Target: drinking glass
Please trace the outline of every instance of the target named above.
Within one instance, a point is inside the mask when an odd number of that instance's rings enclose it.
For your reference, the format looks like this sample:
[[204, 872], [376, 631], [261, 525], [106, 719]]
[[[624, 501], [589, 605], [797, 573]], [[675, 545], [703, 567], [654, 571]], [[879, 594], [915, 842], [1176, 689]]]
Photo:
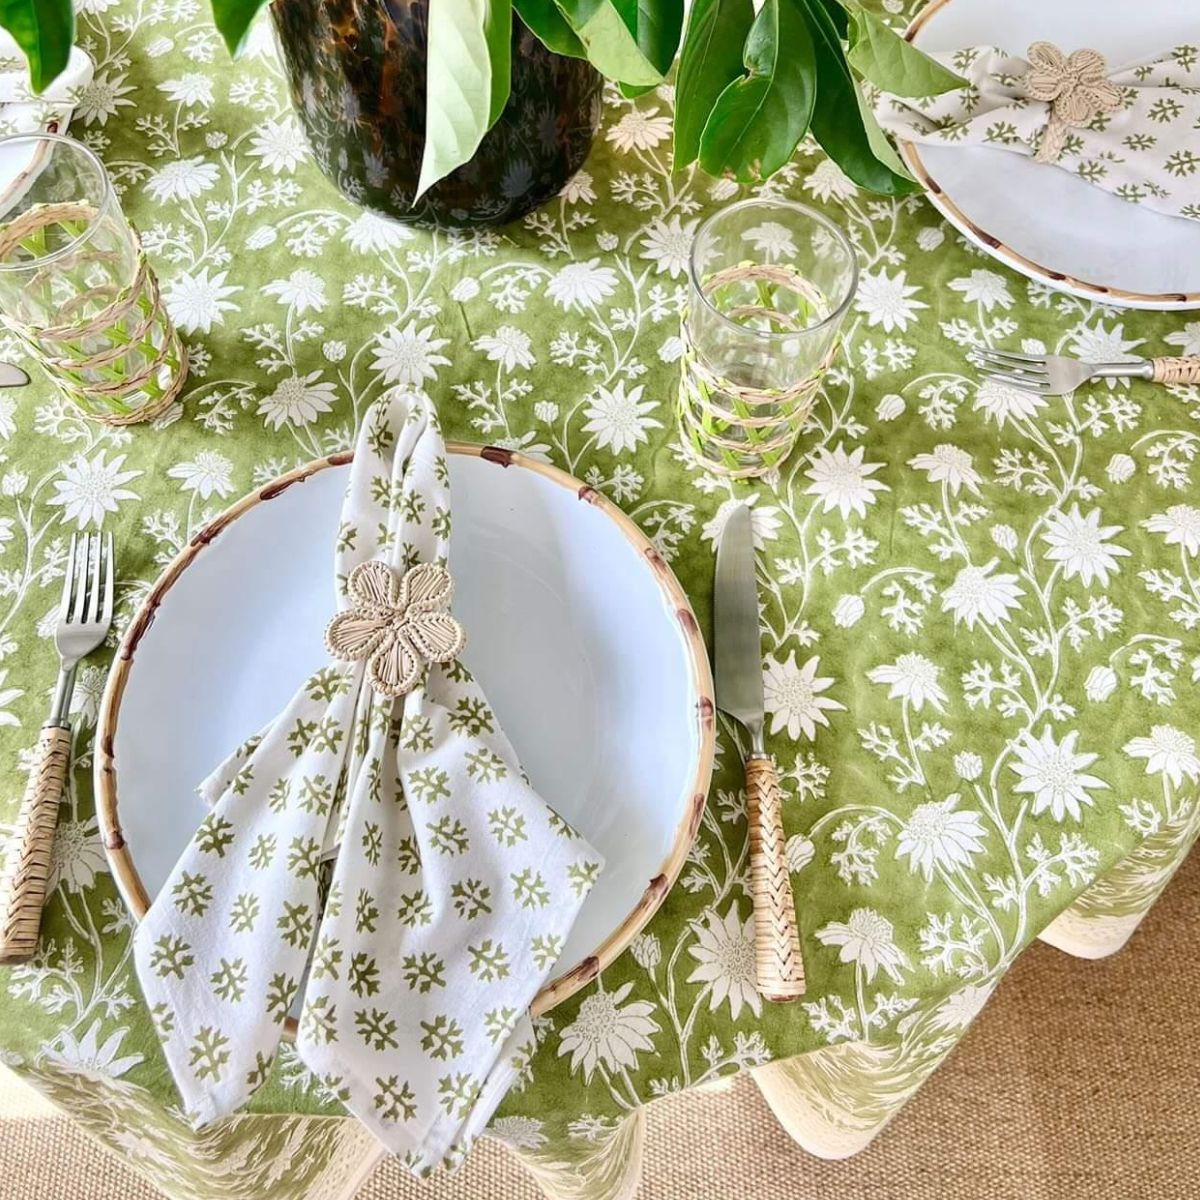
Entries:
[[698, 229], [691, 251], [688, 306], [683, 319], [683, 347], [678, 413], [686, 444], [705, 467], [735, 478], [756, 477], [777, 468], [791, 451], [815, 401], [820, 378], [836, 354], [838, 334], [856, 289], [858, 269], [854, 249], [843, 232], [822, 213], [783, 199], [750, 199], [730, 205], [709, 217]]
[[154, 274], [146, 263], [138, 237], [126, 220], [102, 163], [90, 149], [69, 137], [29, 133], [0, 139], [0, 322], [14, 333], [62, 391], [94, 418], [113, 425], [153, 419], [174, 402], [186, 378], [186, 352], [165, 310]]

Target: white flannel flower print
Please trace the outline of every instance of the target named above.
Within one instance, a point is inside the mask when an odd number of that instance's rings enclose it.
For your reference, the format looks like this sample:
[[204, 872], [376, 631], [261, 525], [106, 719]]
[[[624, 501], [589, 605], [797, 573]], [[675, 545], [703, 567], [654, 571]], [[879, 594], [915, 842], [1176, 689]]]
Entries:
[[393, 328], [380, 335], [375, 349], [374, 368], [381, 373], [386, 382], [412, 388], [420, 388], [437, 377], [437, 367], [450, 365], [450, 360], [440, 352], [449, 343], [449, 339], [436, 336], [432, 324], [418, 329], [415, 321], [409, 321], [403, 329]]
[[667, 274], [673, 279], [683, 275], [687, 269], [698, 220], [693, 220], [683, 224], [678, 216], [673, 216], [668, 221], [656, 221], [641, 240], [642, 252], [640, 257], [653, 263], [657, 274]]
[[904, 972], [910, 965], [907, 957], [894, 942], [894, 925], [874, 909], [861, 907], [852, 910], [846, 922], [830, 922], [815, 933], [815, 937], [824, 945], [840, 948], [839, 960], [845, 963], [855, 963], [863, 972], [867, 982], [872, 982], [881, 969], [897, 984], [903, 983]]
[[609, 267], [601, 266], [598, 258], [594, 257], [586, 261], [570, 263], [560, 268], [547, 284], [546, 294], [564, 310], [593, 308], [615, 291], [617, 284], [617, 274]]
[[1095, 803], [1090, 792], [1108, 789], [1109, 784], [1085, 771], [1099, 759], [1097, 753], [1077, 752], [1078, 731], [1070, 731], [1059, 743], [1048, 724], [1039, 739], [1027, 732], [1016, 744], [1016, 759], [1008, 765], [1021, 778], [1014, 786], [1015, 793], [1032, 795], [1032, 811], [1035, 816], [1048, 811], [1056, 821], [1062, 822], [1068, 817], [1077, 822], [1082, 819], [1082, 806], [1091, 806]]
[[61, 521], [68, 523], [74, 521], [81, 531], [90, 524], [100, 526], [106, 514], [115, 513], [122, 502], [138, 499], [138, 494], [124, 486], [144, 473], [136, 468], [124, 469], [126, 454], [115, 455], [110, 461], [101, 449], [90, 460], [81, 455], [61, 467], [61, 477], [53, 482], [57, 493], [48, 500], [48, 504], [62, 508]]
[[885, 267], [876, 272], [861, 271], [855, 301], [855, 308], [866, 316], [869, 327], [880, 326], [885, 332], [904, 331], [917, 319], [918, 310], [926, 309], [928, 305], [915, 297], [921, 290], [919, 286], [908, 283], [906, 271], [901, 270], [889, 275]]
[[694, 922], [692, 928], [697, 940], [689, 949], [689, 953], [698, 963], [686, 979], [690, 983], [704, 983], [711, 987], [709, 1006], [713, 1012], [728, 1001], [731, 1019], [736, 1020], [745, 1006], [757, 1017], [761, 1012], [761, 999], [756, 983], [754, 943], [754, 918], [751, 912], [743, 922], [736, 903], [732, 903], [723, 919], [714, 911], [709, 911], [703, 922]]
[[979, 485], [983, 479], [974, 467], [972, 455], [952, 444], [943, 443], [936, 446], [932, 452], [918, 454], [909, 460], [909, 465], [926, 472], [930, 480], [936, 482], [945, 482], [951, 493], [956, 496], [963, 487], [976, 496], [980, 495]]
[[177, 464], [166, 471], [167, 476], [180, 480], [182, 490], [195, 493], [202, 499], [206, 500], [213, 496], [226, 497], [233, 491], [232, 478], [233, 463], [217, 451], [205, 450], [199, 452], [192, 460]]
[[1165, 512], [1155, 514], [1142, 522], [1142, 527], [1151, 532], [1163, 535], [1165, 544], [1179, 546], [1188, 556], [1195, 557], [1200, 555], [1200, 508], [1185, 503], [1168, 507]]
[[1194, 783], [1200, 780], [1200, 758], [1196, 753], [1196, 742], [1192, 736], [1177, 728], [1166, 724], [1160, 724], [1152, 727], [1149, 735], [1131, 739], [1123, 748], [1125, 753], [1132, 758], [1146, 760], [1145, 774], [1163, 774], [1176, 788], [1181, 787], [1185, 778]]
[[1019, 587], [1015, 573], [995, 572], [998, 559], [993, 559], [982, 566], [968, 566], [959, 570], [953, 582], [942, 595], [942, 611], [953, 613], [955, 624], [963, 622], [972, 630], [980, 620], [987, 624], [1000, 624], [1007, 620], [1012, 610], [1019, 609], [1024, 591]]
[[1100, 526], [1101, 514], [1099, 508], [1094, 508], [1084, 517], [1077, 503], [1066, 513], [1059, 511], [1051, 514], [1041, 538], [1049, 544], [1044, 557], [1061, 564], [1066, 580], [1078, 577], [1083, 585], [1090, 587], [1095, 580], [1107, 588], [1112, 574], [1119, 570], [1118, 558], [1129, 556], [1132, 551], [1110, 540], [1125, 527], [1118, 525]]
[[160, 202], [192, 199], [212, 189], [216, 184], [220, 173], [216, 165], [196, 157], [187, 159], [173, 161], [156, 170], [147, 180], [146, 189], [153, 198]]
[[798, 252], [791, 230], [776, 221], [765, 221], [742, 232], [741, 238], [751, 246], [756, 253], [770, 262], [776, 262], [782, 259], [794, 258]]
[[228, 271], [214, 271], [210, 277], [209, 268], [205, 267], [193, 273], [182, 272], [167, 282], [162, 293], [168, 312], [178, 329], [184, 333], [209, 333], [215, 325], [224, 325], [224, 313], [239, 311], [239, 304], [229, 298], [244, 290], [241, 285], [226, 283]]
[[766, 711], [771, 717], [770, 732], [774, 734], [786, 730], [788, 737], [796, 741], [802, 733], [810, 741], [816, 737], [817, 726], [828, 726], [827, 712], [844, 711], [845, 705], [823, 693], [835, 683], [833, 676], [818, 676], [819, 656], [810, 657], [801, 668], [797, 663], [794, 649], [785, 660], [768, 657], [764, 673], [764, 694]]
[[85, 820], [72, 820], [60, 821], [56, 829], [52, 851], [48, 887], [51, 892], [60, 887], [68, 891], [77, 892], [93, 887], [96, 877], [109, 874], [109, 870], [96, 819], [90, 816]]
[[599, 386], [592, 395], [585, 414], [591, 419], [584, 428], [595, 435], [597, 446], [617, 454], [634, 449], [648, 440], [648, 430], [662, 427], [662, 422], [650, 415], [659, 406], [655, 400], [642, 400], [643, 386], [638, 384], [627, 391], [624, 380], [618, 380], [614, 387]]
[[939, 683], [940, 667], [920, 653], [910, 652], [899, 656], [894, 663], [881, 665], [868, 671], [867, 676], [870, 681], [889, 685], [888, 698], [905, 700], [917, 711], [921, 711], [927, 702], [937, 711], [942, 712], [949, 699]]
[[961, 798], [957, 792], [940, 801], [926, 802], [916, 807], [904, 823], [898, 836], [895, 857], [899, 859], [907, 856], [911, 870], [921, 873], [927, 882], [931, 882], [935, 868], [941, 868], [949, 873], [972, 867], [973, 856], [983, 850], [986, 833], [980, 814], [972, 810], [957, 811]]
[[264, 294], [272, 296], [301, 315], [308, 312], [322, 312], [327, 306], [325, 283], [314, 271], [304, 268], [293, 271], [286, 279], [273, 280], [263, 288]]
[[474, 348], [484, 353], [489, 361], [499, 363], [506, 371], [512, 371], [519, 367], [526, 369], [534, 367], [535, 360], [531, 347], [532, 343], [529, 335], [522, 330], [510, 325], [502, 325], [492, 334], [481, 335], [472, 344]]
[[282, 378], [270, 394], [260, 399], [256, 412], [264, 418], [266, 425], [274, 429], [290, 426], [301, 427], [311, 424], [322, 414], [330, 410], [336, 398], [336, 385], [324, 380], [319, 370], [303, 376], [287, 376]]
[[347, 225], [342, 238], [359, 254], [379, 254], [409, 242], [417, 235], [410, 226], [369, 211], [364, 211]]
[[613, 992], [598, 990], [590, 994], [580, 1005], [574, 1021], [562, 1029], [557, 1056], [570, 1055], [570, 1071], [582, 1071], [585, 1083], [590, 1083], [597, 1068], [602, 1065], [610, 1071], [637, 1068], [637, 1053], [654, 1050], [653, 1036], [662, 1030], [653, 1016], [655, 1005], [649, 1001], [637, 1000], [622, 1004], [632, 989], [632, 983], [626, 983]]
[[671, 136], [672, 122], [670, 115], [660, 115], [657, 109], [632, 108], [607, 130], [607, 139], [620, 150], [626, 152], [633, 150], [652, 150]]
[[993, 271], [985, 269], [973, 269], [968, 276], [952, 279], [948, 285], [950, 289], [961, 294], [966, 301], [979, 304], [985, 312], [991, 312], [994, 308], [1007, 309], [1012, 308], [1013, 300], [1004, 277]]
[[293, 173], [310, 153], [309, 146], [298, 121], [290, 115], [281, 120], [272, 119], [265, 122], [253, 133], [247, 153], [252, 157], [256, 158], [275, 175]]
[[870, 477], [886, 464], [882, 462], [864, 462], [865, 448], [859, 445], [848, 456], [840, 443], [832, 452], [823, 446], [812, 458], [810, 467], [804, 472], [812, 482], [805, 493], [820, 496], [824, 512], [829, 512], [836, 508], [843, 518], [848, 518], [852, 512], [861, 518], [865, 517], [867, 506], [876, 503], [876, 493], [890, 490], [887, 484]]
[[986, 378], [979, 382], [973, 408], [982, 411], [1002, 428], [1011, 420], [1032, 419], [1047, 406], [1047, 400], [1038, 394], [992, 378]]
[[858, 192], [858, 188], [832, 160], [827, 158], [821, 160], [805, 178], [803, 188], [820, 201], [843, 201], [853, 198]]

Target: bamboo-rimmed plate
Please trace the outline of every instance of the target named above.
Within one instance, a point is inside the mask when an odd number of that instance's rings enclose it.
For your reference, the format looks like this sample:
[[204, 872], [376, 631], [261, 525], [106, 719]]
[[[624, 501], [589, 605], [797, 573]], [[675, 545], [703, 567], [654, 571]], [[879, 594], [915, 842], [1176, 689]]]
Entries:
[[[899, 151], [936, 208], [973, 243], [1014, 269], [1057, 290], [1121, 307], [1165, 310], [1200, 308], [1200, 222], [1167, 216], [1117, 198], [1065, 171], [1000, 148], [902, 144]], [[1068, 53], [1084, 46], [1099, 50], [1114, 69], [1196, 39], [1198, 21], [1194, 2], [1171, 0], [1007, 0], [933, 0], [916, 16], [906, 36], [925, 52], [951, 51], [974, 45], [997, 45], [1021, 56], [1032, 41], [1048, 40]]]
[[[608, 858], [606, 868], [583, 908], [554, 974], [535, 1000], [535, 1012], [549, 1009], [592, 979], [624, 949], [661, 903], [694, 840], [711, 773], [715, 739], [708, 658], [692, 610], [672, 571], [632, 521], [598, 492], [556, 469], [511, 451], [451, 443], [451, 482], [455, 516], [450, 551], [456, 582], [455, 611], [470, 633], [464, 659], [481, 682], [536, 788]], [[164, 572], [133, 619], [121, 643], [104, 695], [99, 719], [95, 790], [105, 846], [117, 884], [135, 917], [141, 919], [205, 811], [194, 787], [231, 748], [277, 713], [306, 675], [326, 660], [321, 631], [333, 610], [332, 555], [350, 454], [309, 463], [250, 494], [196, 535]]]

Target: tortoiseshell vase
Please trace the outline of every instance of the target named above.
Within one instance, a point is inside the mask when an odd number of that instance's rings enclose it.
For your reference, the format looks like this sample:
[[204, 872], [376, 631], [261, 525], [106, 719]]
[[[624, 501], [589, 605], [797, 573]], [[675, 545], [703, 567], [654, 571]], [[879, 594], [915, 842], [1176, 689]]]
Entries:
[[557, 194], [586, 158], [600, 116], [601, 77], [587, 62], [550, 53], [514, 14], [512, 42], [512, 87], [510, 99], [496, 125], [486, 134], [473, 159], [434, 186], [413, 206], [423, 147], [426, 110], [426, 57], [428, 0], [277, 0], [270, 6], [286, 65], [293, 102], [323, 171], [350, 200], [405, 221], [454, 225], [499, 224], [519, 218]]

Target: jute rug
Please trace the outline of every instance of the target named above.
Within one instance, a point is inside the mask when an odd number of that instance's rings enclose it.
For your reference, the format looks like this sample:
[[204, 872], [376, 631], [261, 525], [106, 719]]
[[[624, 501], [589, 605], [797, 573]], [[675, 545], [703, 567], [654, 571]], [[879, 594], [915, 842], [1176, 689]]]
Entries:
[[[1022, 958], [951, 1059], [869, 1151], [846, 1163], [821, 1163], [806, 1155], [783, 1134], [749, 1081], [719, 1093], [689, 1094], [650, 1107], [642, 1200], [1080, 1200], [1190, 1200], [1200, 1196], [1200, 1137], [1195, 1118], [1200, 1089], [1200, 854], [1195, 854], [1123, 954], [1105, 962], [1084, 963], [1037, 944]], [[158, 1200], [158, 1195], [93, 1145], [19, 1084], [0, 1090], [0, 1200]], [[502, 1149], [487, 1143], [452, 1181], [417, 1185], [391, 1164], [381, 1167], [360, 1195], [367, 1200], [538, 1200], [541, 1194], [507, 1159]]]

